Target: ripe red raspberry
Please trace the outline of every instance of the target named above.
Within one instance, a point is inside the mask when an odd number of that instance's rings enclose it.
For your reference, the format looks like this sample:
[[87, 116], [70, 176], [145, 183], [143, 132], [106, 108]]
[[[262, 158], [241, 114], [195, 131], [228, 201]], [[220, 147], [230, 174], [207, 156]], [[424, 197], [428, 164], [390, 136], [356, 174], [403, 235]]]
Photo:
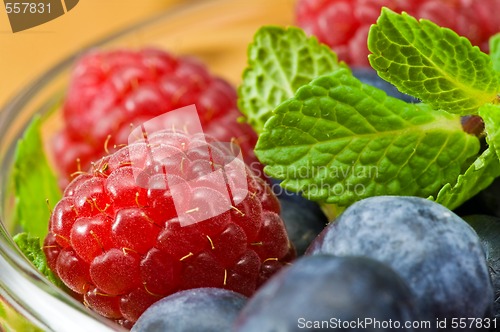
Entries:
[[[216, 287], [230, 289], [249, 296], [271, 275], [294, 257], [294, 250], [289, 241], [284, 224], [279, 215], [280, 209], [279, 201], [263, 179], [254, 175], [241, 159], [233, 158], [234, 152], [206, 134], [189, 135], [179, 132], [163, 130], [148, 135], [95, 162], [89, 172], [79, 175], [66, 187], [63, 197], [54, 207], [49, 226], [49, 234], [45, 240], [44, 249], [50, 267], [72, 291], [83, 295], [84, 304], [102, 315], [125, 324], [136, 321], [145, 309], [159, 299], [179, 290], [200, 287]], [[208, 175], [222, 171], [223, 181], [217, 181]]]
[[[225, 142], [234, 140], [240, 143], [244, 151], [245, 161], [260, 170], [260, 166], [253, 152], [257, 137], [249, 125], [238, 121], [242, 115], [237, 108], [237, 94], [235, 88], [222, 79], [211, 74], [206, 67], [194, 58], [186, 57], [176, 57], [162, 50], [149, 48], [140, 50], [128, 50], [94, 51], [82, 56], [74, 67], [62, 109], [64, 126], [53, 141], [54, 158], [64, 178], [61, 182], [62, 188], [68, 183], [72, 174], [81, 169], [88, 169], [91, 161], [99, 159], [116, 146], [125, 144], [132, 127], [154, 117], [184, 106], [195, 104], [200, 114], [204, 131]], [[226, 128], [218, 128], [219, 124]]]
[[447, 27], [468, 38], [472, 44], [480, 47], [483, 51], [488, 52], [488, 39], [494, 34], [500, 31], [500, 17], [497, 13], [500, 9], [500, 0], [417, 0], [413, 1], [391, 0], [299, 0], [296, 6], [295, 17], [297, 25], [303, 28], [307, 33], [317, 36], [320, 41], [330, 46], [338, 55], [340, 59], [353, 66], [369, 66], [367, 57], [369, 53], [367, 46], [367, 38], [370, 25], [375, 23], [383, 6], [387, 7], [397, 12], [404, 11], [415, 17], [428, 19], [441, 26]]

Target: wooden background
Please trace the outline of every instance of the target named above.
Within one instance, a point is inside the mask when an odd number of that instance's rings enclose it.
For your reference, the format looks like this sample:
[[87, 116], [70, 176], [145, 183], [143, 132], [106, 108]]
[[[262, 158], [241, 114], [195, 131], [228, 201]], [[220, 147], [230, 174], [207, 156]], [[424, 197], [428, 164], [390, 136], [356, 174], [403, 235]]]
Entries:
[[20, 32], [12, 33], [3, 2], [0, 5], [0, 108], [25, 85], [56, 63], [86, 45], [126, 26], [148, 18], [183, 2], [203, 0], [80, 0], [77, 6], [64, 15], [42, 25]]

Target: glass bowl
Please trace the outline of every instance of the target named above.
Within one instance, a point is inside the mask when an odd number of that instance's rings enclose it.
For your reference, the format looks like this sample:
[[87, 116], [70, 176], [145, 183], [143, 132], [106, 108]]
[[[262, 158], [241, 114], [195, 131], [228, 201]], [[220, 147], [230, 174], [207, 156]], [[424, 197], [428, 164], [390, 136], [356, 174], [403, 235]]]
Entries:
[[[48, 70], [24, 89], [0, 110], [0, 289], [0, 331], [123, 331], [120, 326], [94, 313], [47, 281], [23, 256], [11, 238], [14, 231], [11, 220], [13, 211], [13, 194], [9, 187], [9, 176], [13, 161], [16, 143], [35, 114], [44, 114], [56, 107], [64, 93], [72, 65], [79, 55], [90, 48], [139, 47], [150, 46], [163, 48], [175, 54], [189, 54], [197, 57], [207, 64], [211, 71], [235, 84], [239, 83], [242, 71], [246, 65], [246, 52], [255, 32], [261, 25], [276, 25], [285, 26], [292, 23], [294, 0], [211, 0], [190, 2], [97, 42], [84, 48]], [[58, 126], [56, 119], [52, 125]]]

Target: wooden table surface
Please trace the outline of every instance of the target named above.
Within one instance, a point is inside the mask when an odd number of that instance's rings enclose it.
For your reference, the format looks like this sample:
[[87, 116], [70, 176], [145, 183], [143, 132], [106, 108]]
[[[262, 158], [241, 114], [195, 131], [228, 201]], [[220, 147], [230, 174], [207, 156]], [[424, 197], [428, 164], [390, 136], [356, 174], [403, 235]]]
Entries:
[[58, 18], [33, 28], [16, 33], [12, 32], [4, 5], [0, 5], [0, 108], [26, 84], [62, 59], [94, 41], [99, 39], [130, 24], [143, 20], [162, 11], [166, 10], [184, 1], [201, 1], [201, 0], [81, 0], [74, 8]]

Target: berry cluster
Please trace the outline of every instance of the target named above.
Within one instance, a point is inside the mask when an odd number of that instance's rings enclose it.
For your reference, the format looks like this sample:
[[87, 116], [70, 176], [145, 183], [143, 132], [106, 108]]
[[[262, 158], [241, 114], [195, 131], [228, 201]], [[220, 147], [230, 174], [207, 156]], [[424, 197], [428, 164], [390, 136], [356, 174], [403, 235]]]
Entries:
[[[119, 50], [87, 53], [76, 65], [62, 109], [64, 126], [53, 142], [53, 153], [63, 174], [64, 195], [53, 210], [43, 248], [50, 268], [85, 305], [99, 314], [138, 331], [152, 326], [175, 330], [226, 330], [230, 327], [239, 331], [296, 330], [298, 316], [313, 322], [336, 317], [346, 321], [366, 315], [381, 320], [435, 321], [443, 317], [490, 317], [493, 290], [479, 238], [466, 223], [450, 211], [428, 200], [405, 197], [377, 197], [355, 203], [331, 224], [319, 206], [297, 194], [276, 191], [252, 170], [263, 171], [253, 152], [257, 137], [249, 125], [238, 121], [237, 94], [231, 85], [210, 73], [202, 64], [189, 57], [177, 57], [158, 49], [137, 50]], [[387, 0], [299, 0], [296, 9], [297, 24], [336, 50], [340, 59], [354, 66], [367, 66], [366, 39], [370, 25], [375, 22], [384, 6], [449, 27], [487, 51], [487, 39], [500, 29], [500, 20], [493, 15], [500, 7], [499, 1], [442, 0], [411, 1]], [[203, 131], [189, 132], [188, 128], [172, 130], [162, 124], [130, 143], [131, 128], [176, 109], [195, 104]], [[381, 83], [375, 73], [358, 69], [353, 71], [362, 80], [410, 102], [417, 101]], [[479, 117], [463, 117], [465, 131], [480, 135], [484, 125]], [[237, 142], [246, 163], [235, 157], [235, 150], [218, 142]], [[296, 255], [305, 255], [291, 267], [283, 269]], [[461, 305], [469, 300], [474, 306]]]

